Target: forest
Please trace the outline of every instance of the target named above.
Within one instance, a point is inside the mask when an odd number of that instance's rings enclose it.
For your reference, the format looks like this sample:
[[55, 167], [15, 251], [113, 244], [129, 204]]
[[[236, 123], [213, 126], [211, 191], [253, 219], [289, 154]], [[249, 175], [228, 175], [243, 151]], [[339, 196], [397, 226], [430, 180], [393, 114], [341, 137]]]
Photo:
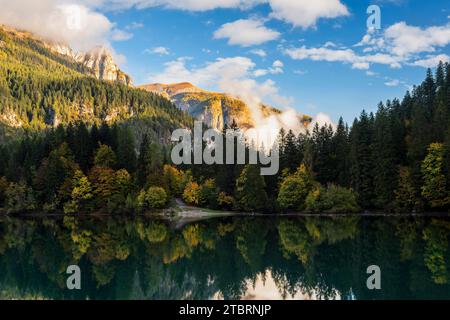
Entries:
[[22, 137], [25, 132], [45, 131], [63, 124], [82, 122], [90, 127], [94, 124], [99, 126], [103, 123], [128, 125], [133, 128], [134, 135], [140, 139], [144, 131], [155, 140], [161, 140], [170, 136], [171, 132], [177, 128], [189, 126], [192, 121], [191, 117], [168, 100], [157, 95], [123, 85], [124, 84], [98, 80], [90, 75], [91, 70], [69, 58], [54, 52], [44, 43], [31, 37], [12, 34], [0, 28], [0, 143], [5, 144], [10, 141]]
[[[215, 209], [269, 213], [298, 212], [335, 213], [372, 211], [395, 212], [447, 212], [450, 207], [450, 64], [439, 63], [434, 73], [428, 69], [425, 80], [400, 100], [396, 99], [379, 104], [376, 113], [363, 112], [350, 126], [341, 118], [335, 131], [331, 126], [317, 127], [297, 136], [292, 131], [279, 133], [280, 172], [273, 176], [261, 176], [258, 165], [193, 165], [173, 166], [170, 160], [170, 144], [167, 137], [157, 136], [158, 127], [137, 137], [133, 124], [119, 123], [69, 121], [69, 125], [38, 131], [26, 130], [21, 139], [13, 139], [0, 145], [0, 206], [7, 212], [40, 211], [62, 211], [69, 214], [96, 212], [124, 213], [156, 211], [170, 206], [173, 198], [181, 198], [189, 205]], [[17, 88], [17, 99], [29, 101], [29, 106], [45, 103], [44, 92], [59, 92], [53, 87], [42, 91], [32, 80], [29, 87], [16, 84], [8, 71], [9, 87]], [[87, 88], [95, 99], [99, 98], [94, 88], [73, 86], [67, 85], [65, 94], [77, 95]], [[131, 96], [121, 94], [123, 98], [143, 104], [138, 100], [155, 96], [134, 90]], [[172, 115], [179, 114], [168, 101], [158, 108]], [[180, 114], [178, 122], [189, 126], [189, 117]], [[112, 94], [121, 88], [103, 84]], [[239, 130], [234, 124], [230, 129]]]

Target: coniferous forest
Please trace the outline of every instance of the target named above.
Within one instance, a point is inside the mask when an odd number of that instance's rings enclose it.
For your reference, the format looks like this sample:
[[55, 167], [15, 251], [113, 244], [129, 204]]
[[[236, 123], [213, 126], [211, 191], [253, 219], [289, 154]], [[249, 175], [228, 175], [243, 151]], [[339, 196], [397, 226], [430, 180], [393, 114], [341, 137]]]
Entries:
[[[428, 70], [424, 81], [405, 94], [404, 98], [380, 103], [375, 114], [364, 111], [351, 124], [340, 119], [336, 129], [316, 126], [297, 136], [291, 131], [279, 131], [280, 170], [273, 176], [261, 176], [258, 165], [190, 165], [174, 166], [171, 162], [171, 133], [177, 128], [192, 128], [193, 118], [162, 96], [116, 83], [95, 79], [84, 66], [49, 49], [45, 44], [29, 35], [0, 29], [0, 209], [5, 212], [13, 212], [122, 213], [154, 211], [173, 207], [176, 199], [183, 199], [188, 205], [219, 210], [270, 213], [303, 212], [318, 213], [379, 212], [447, 212], [450, 207], [450, 64], [441, 62], [435, 70]], [[225, 129], [239, 130], [235, 122]]]
[[[316, 126], [306, 133], [298, 135], [281, 130], [278, 139], [280, 150], [280, 171], [275, 176], [261, 176], [257, 165], [197, 165], [177, 167], [171, 164], [169, 134], [178, 125], [190, 126], [192, 119], [161, 97], [141, 91], [86, 78], [63, 80], [45, 80], [41, 77], [23, 76], [12, 68], [2, 68], [1, 76], [2, 108], [8, 107], [12, 101], [19, 101], [20, 112], [29, 125], [13, 138], [7, 136], [0, 147], [0, 205], [6, 212], [41, 211], [56, 211], [68, 213], [110, 212], [115, 213], [145, 212], [169, 207], [175, 198], [181, 198], [190, 205], [215, 209], [271, 213], [294, 212], [322, 212], [335, 213], [372, 211], [395, 212], [448, 212], [450, 205], [450, 64], [439, 63], [435, 71], [428, 70], [424, 81], [401, 99], [379, 103], [376, 113], [363, 112], [350, 125], [340, 119], [336, 129]], [[50, 128], [46, 124], [46, 119], [54, 108], [49, 108], [65, 101], [86, 101], [91, 99], [93, 106], [129, 105], [133, 108], [147, 108], [142, 117], [151, 113], [150, 124], [139, 130], [133, 121], [119, 121], [111, 123], [78, 119]]]

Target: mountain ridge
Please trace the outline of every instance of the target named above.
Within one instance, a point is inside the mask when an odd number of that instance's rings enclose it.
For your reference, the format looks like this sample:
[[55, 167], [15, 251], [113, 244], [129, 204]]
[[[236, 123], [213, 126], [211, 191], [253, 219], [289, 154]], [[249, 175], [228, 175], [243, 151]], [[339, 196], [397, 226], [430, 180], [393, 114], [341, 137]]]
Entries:
[[156, 94], [142, 91], [118, 81], [105, 81], [97, 79], [86, 65], [76, 61], [68, 55], [63, 55], [50, 49], [48, 44], [36, 39], [25, 32], [6, 30], [0, 27], [0, 142], [4, 141], [5, 137], [18, 138], [24, 132], [37, 132], [57, 127], [61, 124], [67, 126], [82, 122], [87, 126], [106, 124], [112, 125], [130, 126], [138, 140], [146, 133], [154, 140], [168, 142], [172, 131], [178, 128], [191, 126], [192, 119], [188, 114], [180, 110], [168, 100]]
[[48, 49], [53, 53], [66, 57], [70, 59], [84, 67], [84, 69], [78, 71], [86, 75], [92, 76], [99, 80], [104, 80], [114, 82], [118, 82], [131, 87], [133, 84], [131, 77], [121, 70], [114, 60], [111, 51], [105, 46], [98, 46], [92, 49], [87, 52], [75, 51], [68, 45], [61, 42], [56, 42], [39, 37], [32, 33], [24, 30], [19, 30], [9, 26], [0, 24], [0, 29], [4, 32], [8, 33], [14, 37], [27, 41], [28, 40], [39, 42], [43, 46]]
[[[233, 122], [243, 129], [249, 129], [256, 125], [251, 108], [241, 99], [230, 94], [208, 91], [200, 88], [189, 82], [180, 82], [182, 83], [165, 84], [157, 83], [140, 85], [137, 88], [161, 95], [169, 99], [178, 107], [182, 110], [186, 111], [197, 120], [201, 120], [208, 126], [221, 131], [226, 125], [231, 126]], [[274, 107], [262, 104], [258, 106], [260, 112], [263, 117], [269, 117], [272, 115], [280, 115], [282, 111]], [[300, 122], [306, 127], [311, 122], [312, 118], [306, 115], [299, 115]]]

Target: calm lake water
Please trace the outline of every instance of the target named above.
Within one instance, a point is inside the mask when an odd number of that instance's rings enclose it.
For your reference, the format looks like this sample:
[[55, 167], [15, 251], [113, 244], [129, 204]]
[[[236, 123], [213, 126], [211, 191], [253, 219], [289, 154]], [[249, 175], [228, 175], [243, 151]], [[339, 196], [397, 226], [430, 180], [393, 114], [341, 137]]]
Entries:
[[[145, 218], [108, 217], [96, 218], [22, 218], [0, 217], [0, 298], [45, 299], [416, 299], [450, 299], [450, 284], [449, 246], [450, 220], [442, 218], [399, 218], [333, 217], [282, 218], [262, 217], [256, 218], [230, 217], [183, 224]], [[81, 268], [81, 290], [66, 289], [67, 267], [74, 264]], [[370, 264], [381, 267], [381, 290], [367, 290], [367, 268]]]

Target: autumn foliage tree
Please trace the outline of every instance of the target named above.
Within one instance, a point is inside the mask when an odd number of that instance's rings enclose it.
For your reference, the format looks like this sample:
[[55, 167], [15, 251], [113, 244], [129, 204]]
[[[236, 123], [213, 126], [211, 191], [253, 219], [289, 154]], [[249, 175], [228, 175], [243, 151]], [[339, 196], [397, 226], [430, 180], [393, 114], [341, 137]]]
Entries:
[[294, 174], [285, 176], [282, 180], [277, 200], [281, 208], [285, 210], [303, 210], [305, 205], [305, 200], [308, 194], [312, 189], [314, 185], [314, 181], [308, 172], [305, 165], [301, 164], [298, 168]]
[[422, 164], [421, 168], [423, 177], [422, 195], [428, 202], [432, 208], [442, 208], [449, 204], [449, 191], [447, 190], [446, 179], [444, 172], [444, 145], [440, 143], [432, 143], [428, 148], [428, 153]]

